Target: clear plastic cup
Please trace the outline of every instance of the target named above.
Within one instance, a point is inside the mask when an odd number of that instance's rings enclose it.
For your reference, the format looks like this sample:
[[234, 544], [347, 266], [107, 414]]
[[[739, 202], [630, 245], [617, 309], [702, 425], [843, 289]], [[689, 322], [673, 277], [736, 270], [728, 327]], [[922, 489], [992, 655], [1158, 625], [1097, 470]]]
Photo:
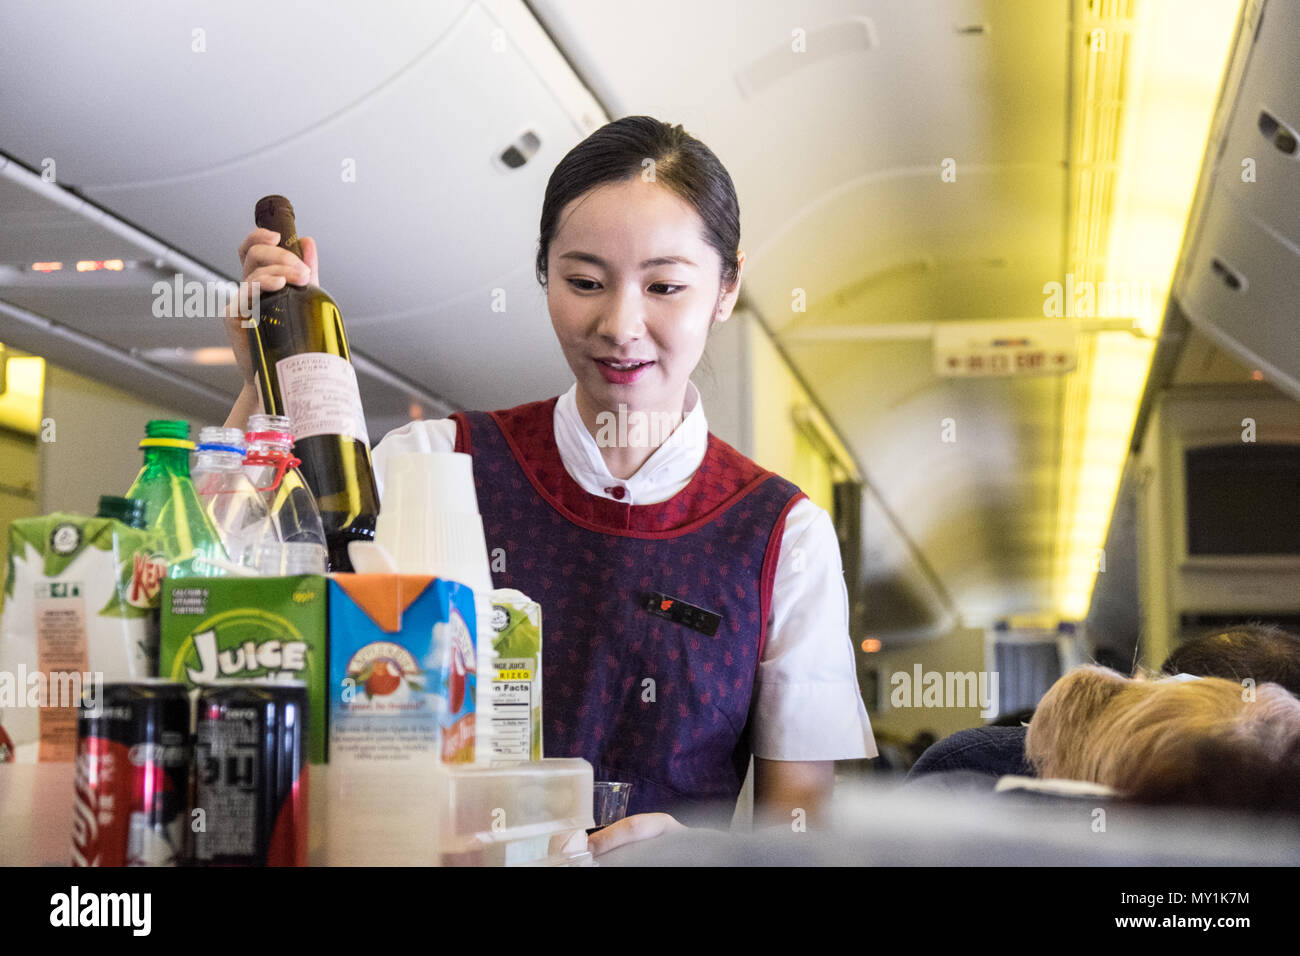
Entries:
[[593, 784], [593, 812], [594, 826], [588, 833], [601, 829], [625, 818], [633, 783], [624, 782], [598, 781]]

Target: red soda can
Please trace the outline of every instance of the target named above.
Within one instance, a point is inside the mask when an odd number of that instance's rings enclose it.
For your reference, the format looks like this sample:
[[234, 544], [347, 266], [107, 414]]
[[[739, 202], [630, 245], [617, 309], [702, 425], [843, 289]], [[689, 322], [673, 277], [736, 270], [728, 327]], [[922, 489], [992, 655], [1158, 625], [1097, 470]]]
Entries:
[[191, 760], [190, 737], [190, 700], [184, 684], [151, 678], [137, 682], [105, 684], [95, 700], [89, 692], [83, 698], [78, 716], [72, 861], [73, 866], [177, 866], [183, 861]]
[[302, 681], [228, 681], [202, 686], [198, 699], [195, 743], [194, 860], [197, 865], [232, 866], [306, 866], [308, 853], [307, 689]]

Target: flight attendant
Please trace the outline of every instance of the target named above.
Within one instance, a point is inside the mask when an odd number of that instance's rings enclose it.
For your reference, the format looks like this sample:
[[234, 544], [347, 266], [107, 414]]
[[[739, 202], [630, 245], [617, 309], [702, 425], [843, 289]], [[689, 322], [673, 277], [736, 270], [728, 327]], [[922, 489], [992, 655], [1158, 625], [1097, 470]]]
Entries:
[[[713, 327], [731, 317], [745, 258], [739, 250], [739, 207], [732, 180], [714, 153], [680, 127], [637, 115], [608, 123], [574, 147], [554, 169], [544, 195], [536, 266], [557, 339], [576, 381], [565, 394], [494, 412], [458, 412], [449, 419], [413, 422], [389, 433], [373, 450], [381, 493], [387, 462], [402, 453], [456, 450], [470, 454], [489, 552], [502, 548], [493, 586], [518, 588], [543, 609], [544, 748], [547, 757], [584, 757], [600, 779], [634, 783], [628, 820], [593, 836], [595, 852], [660, 832], [699, 807], [733, 806], [754, 756], [756, 817], [788, 823], [800, 810], [814, 818], [833, 787], [833, 760], [876, 756], [876, 748], [857, 683], [838, 542], [830, 517], [788, 481], [764, 469], [709, 433], [698, 390], [690, 379]], [[278, 235], [257, 229], [240, 246], [244, 277], [268, 291], [318, 280], [315, 243], [303, 238], [304, 261], [277, 247]], [[252, 369], [236, 320], [227, 323], [246, 381], [230, 420], [239, 425], [258, 404]]]

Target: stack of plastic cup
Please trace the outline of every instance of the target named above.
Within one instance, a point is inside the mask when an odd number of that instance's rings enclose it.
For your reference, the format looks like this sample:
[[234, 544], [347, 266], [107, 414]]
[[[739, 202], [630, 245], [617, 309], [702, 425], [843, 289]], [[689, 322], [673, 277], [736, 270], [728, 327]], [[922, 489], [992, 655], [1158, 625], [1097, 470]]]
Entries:
[[416, 453], [395, 457], [388, 466], [382, 509], [376, 523], [375, 541], [388, 551], [400, 573], [430, 575], [465, 584], [486, 595], [492, 588], [485, 537], [473, 480], [471, 456], [459, 453]]
[[491, 684], [496, 672], [491, 621], [492, 581], [482, 520], [478, 507], [470, 455], [460, 453], [417, 453], [395, 457], [388, 466], [382, 507], [376, 522], [375, 542], [390, 554], [399, 573], [429, 575], [469, 586], [474, 593], [476, 615], [476, 671], [481, 692], [476, 702], [475, 739], [476, 763], [491, 763], [493, 722]]

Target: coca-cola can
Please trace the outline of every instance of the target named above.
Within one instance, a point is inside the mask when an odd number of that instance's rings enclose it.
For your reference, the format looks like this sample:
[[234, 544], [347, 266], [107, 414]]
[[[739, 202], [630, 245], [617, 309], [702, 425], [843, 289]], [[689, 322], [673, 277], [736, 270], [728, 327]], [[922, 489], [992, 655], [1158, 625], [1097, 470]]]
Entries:
[[78, 717], [72, 856], [73, 866], [177, 866], [183, 862], [191, 761], [190, 732], [190, 701], [185, 685], [171, 681], [153, 679], [104, 685], [96, 701], [83, 699]]
[[232, 866], [306, 866], [308, 854], [307, 688], [302, 681], [231, 681], [201, 686], [197, 704], [195, 745], [194, 862], [199, 865]]

